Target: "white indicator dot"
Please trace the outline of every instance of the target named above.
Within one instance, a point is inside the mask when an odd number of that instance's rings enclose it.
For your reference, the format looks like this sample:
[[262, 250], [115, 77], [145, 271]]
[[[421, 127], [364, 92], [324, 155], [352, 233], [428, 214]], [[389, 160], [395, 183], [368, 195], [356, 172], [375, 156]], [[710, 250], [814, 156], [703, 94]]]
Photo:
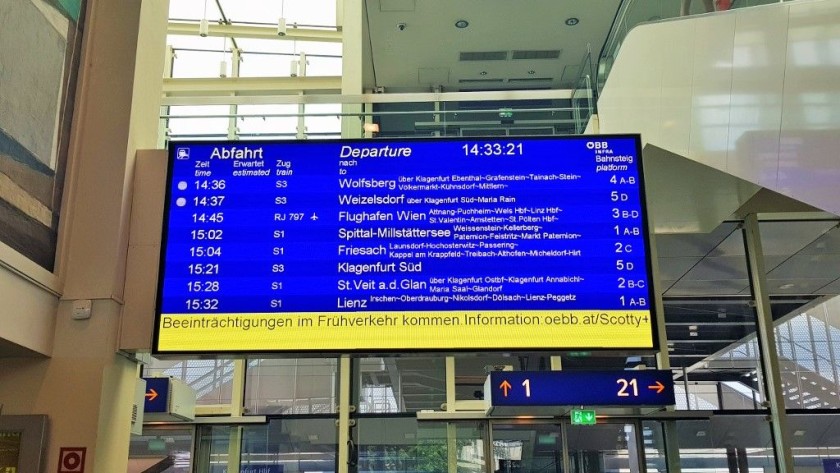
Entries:
[[181, 181], [177, 184], [177, 188], [182, 191], [187, 189], [188, 185], [186, 181]]
[[186, 205], [187, 201], [185, 198], [177, 198], [176, 200], [176, 204], [178, 207], [182, 207]]

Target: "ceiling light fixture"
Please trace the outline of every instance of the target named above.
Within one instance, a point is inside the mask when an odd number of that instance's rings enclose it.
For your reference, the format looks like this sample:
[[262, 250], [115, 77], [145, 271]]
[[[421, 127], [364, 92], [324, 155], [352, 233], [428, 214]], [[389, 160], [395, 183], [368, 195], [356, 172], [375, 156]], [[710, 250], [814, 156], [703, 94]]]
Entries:
[[528, 73], [530, 75], [534, 75], [535, 73], [535, 71], [533, 70], [529, 70]]
[[485, 76], [487, 75], [487, 71], [482, 71], [481, 70], [480, 75]]
[[795, 287], [795, 284], [791, 283], [787, 283], [779, 286], [779, 289], [784, 289], [782, 290], [789, 289]]
[[228, 65], [227, 61], [223, 59], [223, 60], [220, 61], [219, 70], [219, 77], [222, 78], [226, 78], [228, 74]]
[[463, 19], [460, 19], [455, 22], [455, 26], [460, 29], [463, 29], [468, 27], [469, 26], [469, 22], [468, 21]]
[[565, 24], [568, 26], [574, 26], [578, 24], [579, 24], [580, 20], [578, 18], [574, 17], [571, 17], [565, 20]]
[[199, 27], [199, 35], [202, 37], [207, 37], [209, 34], [209, 24], [208, 19], [204, 18], [200, 20]]
[[281, 3], [281, 14], [278, 20], [277, 28], [276, 32], [278, 36], [286, 36], [287, 32], [287, 24], [284, 13], [284, 5], [285, 1], [283, 0]]
[[207, 0], [204, 0], [204, 7], [203, 14], [202, 18], [199, 23], [199, 35], [202, 37], [207, 37], [209, 33], [209, 23], [207, 19]]

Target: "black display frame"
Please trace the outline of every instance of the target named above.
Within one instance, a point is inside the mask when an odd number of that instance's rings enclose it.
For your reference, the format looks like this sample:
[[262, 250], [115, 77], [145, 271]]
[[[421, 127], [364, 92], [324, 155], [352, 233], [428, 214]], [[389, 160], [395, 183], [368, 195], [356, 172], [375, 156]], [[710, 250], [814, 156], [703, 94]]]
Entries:
[[[343, 354], [366, 356], [406, 354], [452, 353], [571, 352], [589, 352], [627, 354], [652, 354], [660, 351], [662, 344], [659, 335], [658, 307], [661, 296], [657, 290], [660, 281], [655, 280], [653, 266], [656, 262], [651, 251], [651, 234], [653, 230], [650, 226], [641, 139], [640, 134], [604, 134], [598, 135], [540, 136], [516, 137], [475, 137], [471, 138], [455, 137], [430, 138], [336, 139], [288, 140], [200, 140], [168, 141], [167, 146], [168, 153], [157, 288], [156, 294], [152, 354], [159, 357], [198, 356], [204, 357], [220, 355], [243, 356], [253, 355], [313, 357], [332, 357]], [[197, 145], [208, 146], [223, 146], [232, 145], [241, 146], [299, 144], [377, 144], [385, 145], [438, 142], [486, 143], [547, 140], [560, 141], [585, 140], [607, 140], [611, 139], [634, 139], [635, 165], [639, 182], [639, 193], [642, 234], [644, 243], [648, 297], [650, 301], [650, 311], [651, 347], [528, 347], [488, 348], [480, 350], [473, 348], [424, 348], [386, 349], [368, 348], [327, 350], [319, 348], [308, 350], [247, 350], [211, 349], [205, 350], [160, 350], [160, 324], [162, 313], [162, 299], [165, 276], [165, 256], [169, 237], [168, 232], [172, 199], [172, 181], [176, 148]]]

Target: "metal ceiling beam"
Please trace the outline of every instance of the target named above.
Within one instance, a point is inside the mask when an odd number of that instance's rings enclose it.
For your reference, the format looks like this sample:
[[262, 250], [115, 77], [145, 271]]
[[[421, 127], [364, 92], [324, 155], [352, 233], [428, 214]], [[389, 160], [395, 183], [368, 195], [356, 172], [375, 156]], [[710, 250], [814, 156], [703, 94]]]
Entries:
[[[306, 112], [302, 114], [297, 112], [289, 113], [241, 113], [233, 114], [229, 113], [211, 114], [206, 114], [200, 115], [204, 118], [229, 118], [233, 117], [242, 118], [273, 118], [296, 117], [303, 115], [311, 117], [316, 116], [387, 116], [434, 115], [445, 116], [449, 115], [490, 114], [494, 111], [480, 110], [460, 110], [442, 111], [415, 110], [403, 111], [385, 111], [352, 113], [336, 112]], [[557, 111], [570, 111], [566, 108], [548, 108], [546, 109], [531, 109], [526, 111], [545, 113]], [[160, 118], [179, 118], [192, 117], [195, 115], [185, 115], [177, 114], [161, 114]], [[690, 323], [686, 323], [683, 325], [695, 325]], [[711, 325], [712, 322], [705, 322]]]
[[[166, 106], [189, 105], [216, 105], [283, 104], [342, 104], [444, 102], [503, 100], [509, 101], [524, 100], [551, 100], [570, 99], [573, 91], [569, 89], [468, 92], [385, 93], [379, 94], [340, 95], [340, 89], [333, 94], [325, 95], [316, 95], [311, 89], [307, 95], [271, 95], [231, 96], [223, 97], [212, 94], [202, 94], [200, 90], [192, 93], [167, 94], [167, 82], [165, 78], [162, 105]], [[222, 81], [227, 79], [169, 79], [173, 81]], [[285, 80], [291, 78], [250, 78], [246, 80], [256, 79], [269, 80]], [[310, 76], [303, 79], [308, 81], [321, 78]]]
[[[231, 95], [258, 95], [263, 96], [270, 95], [297, 94], [301, 92], [326, 93], [340, 93], [341, 87], [341, 77], [335, 76], [311, 77], [295, 77], [201, 78], [163, 79], [163, 90], [164, 98], [199, 96], [206, 97], [227, 96], [222, 99], [223, 104], [238, 104]], [[206, 103], [197, 103], [190, 105], [208, 104]]]
[[712, 322], [696, 321], [694, 322], [666, 322], [666, 327], [687, 326], [752, 326], [756, 325], [754, 321], [730, 322]]
[[[743, 375], [744, 371], [722, 372], [718, 371], [714, 372], [702, 371], [697, 371], [692, 373], [689, 377], [689, 382], [739, 382], [752, 388], [751, 383], [746, 382], [751, 379]], [[675, 375], [675, 379], [682, 379], [682, 375], [680, 371], [677, 371]]]
[[532, 127], [544, 125], [549, 126], [568, 124], [573, 124], [577, 122], [573, 119], [537, 120], [521, 120], [512, 120], [508, 123], [501, 120], [473, 121], [462, 121], [420, 122], [414, 122], [415, 128], [422, 129], [442, 129], [452, 127], [498, 126], [519, 127]]
[[[278, 36], [276, 26], [268, 26], [233, 24], [226, 24], [210, 23], [208, 32], [208, 36], [217, 37], [244, 38], [301, 41], [342, 43], [342, 33], [336, 30], [303, 28], [297, 28], [292, 25], [288, 27], [285, 36]], [[186, 35], [199, 36], [199, 24], [194, 22], [168, 22], [168, 35]]]
[[[220, 0], [215, 0], [215, 2], [219, 10], [221, 17], [222, 20], [224, 24], [231, 24], [230, 20], [227, 17], [221, 4]], [[234, 48], [239, 49], [239, 47], [236, 42], [235, 38], [231, 38], [231, 42], [232, 42]]]

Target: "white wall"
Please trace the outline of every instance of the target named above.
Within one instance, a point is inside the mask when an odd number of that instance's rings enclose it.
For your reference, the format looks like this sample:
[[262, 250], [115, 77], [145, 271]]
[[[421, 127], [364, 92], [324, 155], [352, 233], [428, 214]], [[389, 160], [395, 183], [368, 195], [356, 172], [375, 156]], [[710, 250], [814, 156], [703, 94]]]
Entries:
[[598, 104], [601, 133], [641, 133], [643, 141], [781, 193], [830, 212], [840, 214], [840, 44], [840, 1], [834, 0], [788, 2], [644, 25], [634, 28], [624, 41]]

